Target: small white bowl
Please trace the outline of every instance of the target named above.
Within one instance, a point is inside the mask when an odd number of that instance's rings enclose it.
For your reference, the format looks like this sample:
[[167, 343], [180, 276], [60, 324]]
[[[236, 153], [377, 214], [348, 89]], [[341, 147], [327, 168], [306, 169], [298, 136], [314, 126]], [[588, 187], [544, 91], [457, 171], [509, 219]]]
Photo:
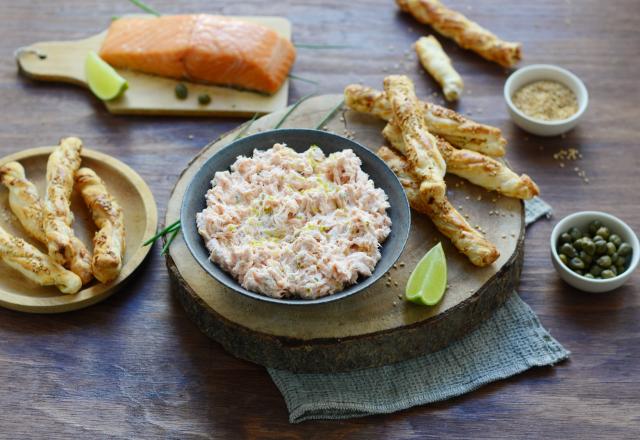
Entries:
[[[522, 129], [533, 134], [541, 136], [555, 136], [566, 132], [575, 127], [586, 110], [588, 103], [588, 93], [584, 84], [576, 75], [565, 69], [553, 65], [541, 64], [536, 64], [519, 69], [509, 76], [504, 87], [504, 95], [511, 118]], [[568, 119], [550, 121], [535, 119], [525, 114], [514, 105], [512, 101], [513, 94], [522, 87], [528, 84], [540, 80], [549, 80], [559, 82], [571, 89], [576, 96], [578, 103], [578, 111]]]
[[[557, 223], [553, 228], [550, 239], [551, 257], [554, 267], [564, 281], [576, 288], [588, 292], [606, 292], [617, 288], [624, 284], [638, 266], [640, 259], [640, 244], [636, 235], [628, 225], [616, 217], [606, 213], [597, 211], [583, 211], [569, 215]], [[590, 279], [576, 273], [562, 263], [557, 252], [557, 245], [559, 237], [562, 233], [566, 232], [572, 227], [577, 227], [584, 231], [588, 228], [589, 223], [598, 219], [614, 233], [618, 234], [624, 242], [629, 243], [633, 248], [632, 260], [625, 271], [613, 278], [607, 279]]]

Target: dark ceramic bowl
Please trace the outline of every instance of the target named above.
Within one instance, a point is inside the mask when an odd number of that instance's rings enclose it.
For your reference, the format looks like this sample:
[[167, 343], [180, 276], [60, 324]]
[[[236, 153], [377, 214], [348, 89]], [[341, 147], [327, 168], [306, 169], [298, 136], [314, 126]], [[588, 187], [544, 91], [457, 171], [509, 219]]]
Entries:
[[[409, 204], [403, 189], [395, 175], [381, 159], [368, 149], [353, 141], [340, 136], [322, 131], [307, 129], [279, 129], [260, 133], [240, 139], [223, 148], [212, 156], [195, 175], [185, 194], [180, 217], [184, 239], [191, 253], [208, 274], [233, 291], [257, 300], [280, 304], [297, 305], [310, 305], [331, 302], [350, 296], [365, 289], [374, 283], [387, 272], [398, 259], [407, 241], [411, 221]], [[389, 198], [390, 208], [387, 212], [392, 221], [391, 232], [381, 247], [381, 258], [370, 277], [360, 277], [356, 284], [352, 285], [337, 293], [316, 299], [278, 299], [244, 289], [231, 275], [224, 271], [209, 259], [209, 253], [197, 229], [196, 222], [196, 214], [206, 208], [205, 195], [211, 186], [211, 182], [216, 172], [228, 169], [240, 155], [251, 157], [255, 149], [265, 150], [270, 148], [276, 143], [283, 143], [298, 152], [306, 151], [311, 145], [317, 145], [326, 155], [349, 148], [362, 160], [362, 168], [370, 177], [376, 186], [383, 189]]]

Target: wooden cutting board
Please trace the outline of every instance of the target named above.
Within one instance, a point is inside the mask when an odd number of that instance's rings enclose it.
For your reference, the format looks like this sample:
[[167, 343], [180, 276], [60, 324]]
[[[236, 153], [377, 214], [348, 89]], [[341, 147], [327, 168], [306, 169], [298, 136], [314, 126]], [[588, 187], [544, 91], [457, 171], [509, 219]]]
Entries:
[[[244, 297], [227, 289], [206, 274], [191, 255], [181, 237], [175, 240], [166, 259], [175, 293], [191, 318], [203, 332], [220, 343], [234, 355], [266, 366], [304, 372], [342, 371], [389, 364], [440, 349], [471, 331], [490, 316], [517, 286], [522, 265], [524, 242], [524, 222], [523, 203], [480, 188], [452, 176], [447, 178], [449, 200], [468, 218], [471, 224], [480, 226], [500, 251], [501, 257], [490, 267], [477, 268], [453, 248], [449, 240], [442, 236], [425, 216], [413, 212], [410, 238], [396, 268], [391, 270], [391, 287], [386, 284], [386, 277], [364, 292], [336, 302], [311, 306], [287, 306], [265, 303]], [[434, 307], [425, 307], [406, 302], [402, 298], [407, 279], [420, 258], [439, 241], [443, 243], [448, 265], [449, 287], [441, 303]], [[374, 150], [384, 143], [381, 133], [384, 123], [376, 118], [344, 110], [326, 124], [328, 130], [343, 135], [349, 133], [361, 144]], [[182, 173], [169, 200], [166, 217], [167, 224], [178, 219], [183, 195], [194, 174], [207, 159], [235, 137], [240, 127], [204, 148]], [[283, 127], [313, 128], [342, 100], [342, 95], [326, 95], [304, 101], [287, 120]], [[252, 124], [248, 133], [271, 129], [283, 115], [282, 111], [261, 118]]]
[[[175, 97], [174, 88], [179, 81], [126, 70], [118, 69], [118, 73], [128, 80], [129, 87], [125, 94], [116, 100], [105, 102], [108, 111], [115, 114], [183, 115], [188, 116], [243, 116], [268, 113], [287, 107], [289, 80], [287, 79], [277, 93], [271, 96], [228, 88], [184, 82], [188, 85], [189, 95], [187, 99], [180, 100]], [[16, 59], [21, 72], [36, 80], [72, 83], [85, 87], [89, 96], [96, 100], [88, 89], [84, 72], [85, 58], [90, 50], [98, 52], [106, 35], [105, 31], [97, 35], [82, 40], [41, 42], [16, 50]], [[239, 16], [234, 18], [261, 24], [271, 28], [287, 39], [291, 39], [291, 24], [285, 17]], [[199, 104], [197, 98], [202, 92], [211, 95], [211, 103], [205, 106]]]

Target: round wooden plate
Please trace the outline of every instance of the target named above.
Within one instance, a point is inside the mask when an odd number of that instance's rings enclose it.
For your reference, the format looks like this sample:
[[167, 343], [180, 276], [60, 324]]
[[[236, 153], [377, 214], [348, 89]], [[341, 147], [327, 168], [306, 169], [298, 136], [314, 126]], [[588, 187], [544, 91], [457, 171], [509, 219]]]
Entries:
[[[176, 294], [189, 315], [204, 333], [218, 341], [234, 355], [266, 366], [302, 372], [320, 372], [343, 371], [389, 364], [440, 349], [476, 328], [505, 300], [518, 283], [522, 262], [524, 239], [524, 215], [522, 202], [492, 193], [453, 177], [447, 177], [448, 197], [472, 225], [481, 227], [500, 251], [501, 257], [491, 267], [477, 268], [470, 263], [433, 226], [429, 219], [414, 212], [409, 240], [396, 268], [391, 270], [391, 282], [385, 277], [362, 293], [336, 302], [309, 307], [291, 307], [261, 302], [247, 298], [227, 289], [208, 275], [195, 261], [181, 237], [174, 241], [167, 259]], [[402, 298], [407, 279], [419, 259], [438, 241], [442, 241], [447, 258], [449, 287], [442, 302], [434, 307], [425, 307], [406, 302]], [[329, 131], [353, 136], [360, 144], [375, 150], [384, 142], [381, 133], [384, 123], [370, 116], [344, 111], [326, 124]], [[195, 157], [179, 178], [168, 204], [166, 223], [178, 220], [184, 192], [196, 172], [209, 157], [236, 137], [237, 130], [213, 142]], [[285, 127], [313, 128], [341, 101], [341, 95], [326, 95], [304, 101], [286, 120]], [[252, 124], [248, 134], [273, 128], [283, 115], [284, 111], [260, 118]]]
[[[0, 262], [0, 305], [18, 311], [37, 313], [56, 313], [76, 310], [98, 302], [110, 296], [135, 270], [143, 261], [151, 248], [142, 246], [144, 241], [155, 233], [158, 219], [155, 201], [149, 188], [141, 177], [127, 165], [108, 155], [87, 149], [82, 150], [82, 166], [90, 167], [104, 180], [110, 192], [121, 205], [125, 215], [126, 243], [126, 250], [122, 272], [118, 278], [109, 284], [101, 284], [95, 280], [75, 295], [62, 294], [54, 287], [42, 287], [26, 279], [22, 275]], [[23, 151], [0, 159], [0, 165], [13, 161], [18, 161], [24, 166], [28, 178], [37, 186], [41, 196], [44, 195], [46, 166], [48, 157], [55, 147], [41, 147]], [[89, 212], [79, 194], [74, 191], [71, 205], [75, 218], [73, 227], [76, 234], [86, 245], [88, 249], [92, 249], [92, 239], [96, 229]], [[8, 206], [8, 191], [0, 184], [0, 225], [10, 233], [25, 239], [45, 252], [44, 247], [27, 236]]]

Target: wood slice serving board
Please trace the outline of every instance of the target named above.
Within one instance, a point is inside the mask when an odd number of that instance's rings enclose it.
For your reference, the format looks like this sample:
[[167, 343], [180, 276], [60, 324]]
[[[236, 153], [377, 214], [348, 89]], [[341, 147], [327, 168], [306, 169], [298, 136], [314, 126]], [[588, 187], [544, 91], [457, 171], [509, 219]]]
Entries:
[[[220, 343], [235, 356], [270, 367], [302, 372], [345, 371], [389, 364], [441, 349], [474, 329], [492, 314], [518, 284], [522, 264], [524, 240], [523, 205], [521, 201], [500, 196], [453, 177], [447, 177], [449, 199], [463, 214], [467, 214], [472, 225], [479, 225], [500, 251], [501, 258], [489, 268], [478, 268], [469, 263], [434, 227], [428, 218], [413, 212], [410, 238], [396, 269], [391, 270], [392, 287], [386, 285], [385, 277], [366, 291], [340, 301], [310, 307], [269, 304], [247, 298], [227, 289], [206, 274], [191, 255], [181, 237], [175, 240], [170, 250], [167, 261], [176, 294], [189, 315], [203, 332]], [[441, 303], [434, 307], [425, 307], [406, 302], [402, 298], [404, 287], [412, 269], [423, 255], [439, 240], [443, 243], [448, 265], [449, 287]], [[326, 124], [328, 130], [338, 134], [351, 133], [357, 142], [374, 150], [384, 143], [381, 133], [384, 123], [372, 117], [344, 110]], [[178, 219], [183, 194], [194, 174], [211, 155], [232, 141], [238, 130], [223, 136], [206, 147], [181, 174], [169, 201], [166, 222], [170, 223]], [[304, 101], [286, 120], [284, 127], [313, 128], [343, 99], [340, 95], [324, 95]], [[260, 118], [250, 126], [248, 133], [271, 129], [283, 115], [283, 111]]]
[[[180, 100], [175, 97], [174, 88], [179, 81], [126, 70], [116, 69], [128, 82], [129, 88], [120, 98], [105, 103], [109, 112], [116, 114], [185, 115], [192, 116], [243, 116], [268, 113], [284, 108], [287, 104], [289, 84], [287, 79], [278, 92], [270, 96], [248, 91], [242, 91], [230, 88], [188, 83], [189, 95], [187, 99]], [[63, 82], [71, 83], [87, 87], [84, 70], [85, 59], [89, 51], [98, 52], [106, 35], [105, 31], [97, 35], [82, 40], [41, 42], [16, 50], [16, 59], [21, 72], [36, 80]], [[239, 16], [234, 18], [257, 23], [271, 28], [287, 39], [291, 39], [291, 24], [287, 19], [280, 17], [271, 17]], [[198, 103], [197, 96], [205, 92], [211, 96], [211, 103], [205, 106]]]

